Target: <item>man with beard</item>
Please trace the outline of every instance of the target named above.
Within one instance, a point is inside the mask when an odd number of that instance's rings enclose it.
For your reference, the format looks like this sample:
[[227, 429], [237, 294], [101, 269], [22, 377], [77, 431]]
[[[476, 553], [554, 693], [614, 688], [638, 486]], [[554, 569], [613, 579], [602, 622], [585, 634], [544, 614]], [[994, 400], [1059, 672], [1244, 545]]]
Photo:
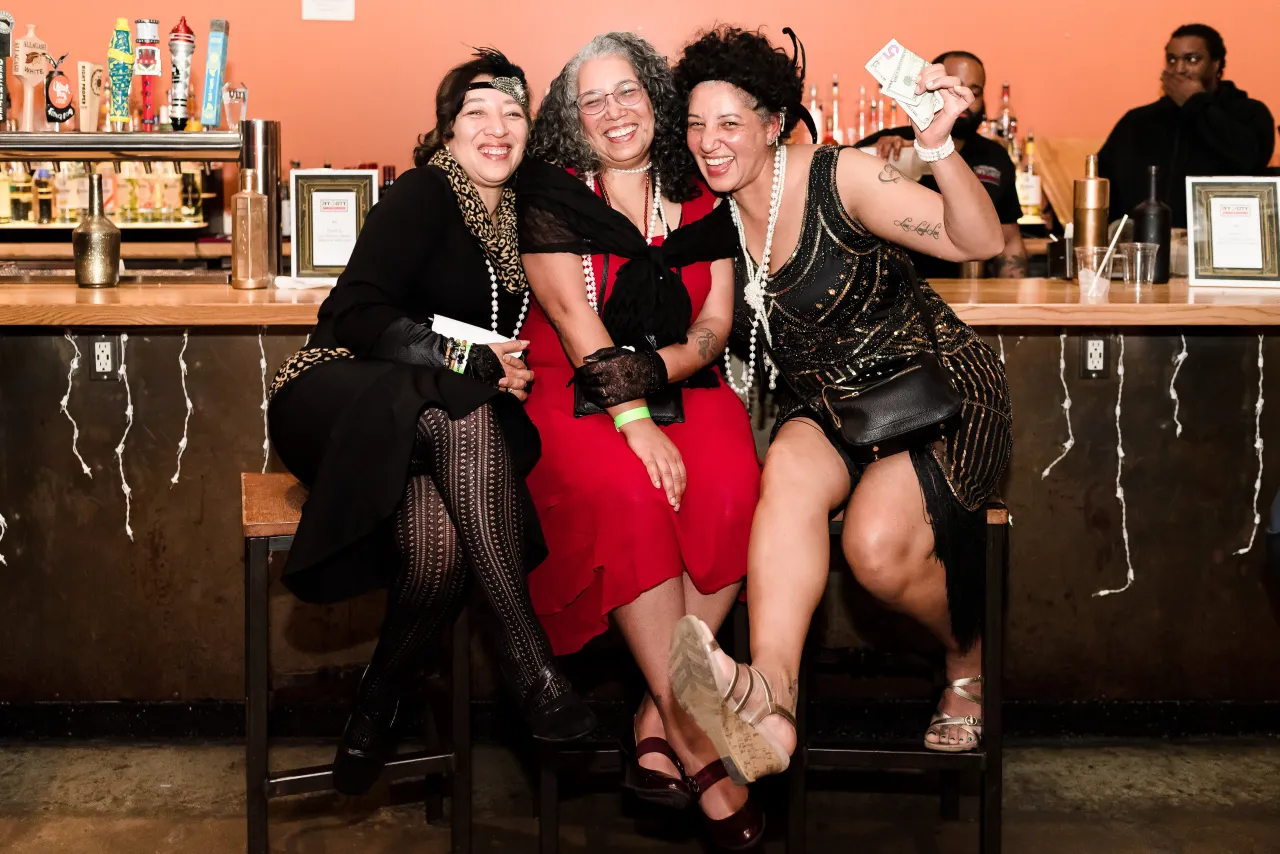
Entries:
[[1164, 96], [1154, 103], [1131, 110], [1116, 125], [1099, 153], [1099, 174], [1111, 180], [1111, 218], [1118, 219], [1148, 197], [1148, 166], [1160, 166], [1160, 198], [1171, 206], [1173, 228], [1187, 227], [1185, 184], [1186, 176], [1255, 175], [1264, 171], [1274, 150], [1275, 128], [1269, 109], [1223, 78], [1226, 50], [1221, 34], [1204, 24], [1189, 24], [1175, 30], [1165, 48], [1165, 66], [1160, 78]]
[[[1027, 255], [1017, 223], [1022, 213], [1016, 190], [1016, 168], [1004, 147], [978, 134], [985, 117], [985, 69], [978, 57], [966, 51], [948, 51], [932, 61], [943, 64], [948, 75], [956, 76], [973, 92], [974, 100], [966, 115], [956, 119], [952, 134], [956, 151], [977, 176], [991, 196], [998, 215], [1005, 241], [1003, 251], [987, 262], [988, 274], [994, 277], [1018, 278], [1027, 276]], [[902, 147], [914, 138], [914, 128], [908, 125], [878, 132], [857, 143], [857, 147], [875, 145], [877, 156], [892, 162], [898, 159]], [[924, 278], [953, 278], [959, 275], [959, 264], [916, 253], [910, 253], [917, 269]], [[881, 177], [885, 181], [908, 180], [890, 166]], [[939, 188], [931, 175], [924, 175], [919, 183], [935, 191]]]

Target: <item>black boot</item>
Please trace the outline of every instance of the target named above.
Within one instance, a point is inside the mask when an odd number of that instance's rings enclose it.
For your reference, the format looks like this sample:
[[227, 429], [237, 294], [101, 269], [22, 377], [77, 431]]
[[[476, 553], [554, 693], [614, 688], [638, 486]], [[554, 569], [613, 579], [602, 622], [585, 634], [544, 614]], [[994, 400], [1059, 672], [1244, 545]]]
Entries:
[[[584, 737], [596, 728], [598, 719], [572, 687], [561, 689], [557, 695], [553, 688], [553, 683], [564, 679], [554, 665], [548, 664], [539, 672], [533, 685], [522, 698], [522, 707], [533, 738], [548, 742], [566, 742]], [[543, 698], [554, 695], [553, 700]]]
[[357, 706], [349, 718], [335, 756], [332, 773], [334, 789], [343, 794], [353, 796], [366, 794], [379, 779], [386, 764], [395, 749], [392, 730], [398, 706], [398, 701], [383, 719], [370, 715]]

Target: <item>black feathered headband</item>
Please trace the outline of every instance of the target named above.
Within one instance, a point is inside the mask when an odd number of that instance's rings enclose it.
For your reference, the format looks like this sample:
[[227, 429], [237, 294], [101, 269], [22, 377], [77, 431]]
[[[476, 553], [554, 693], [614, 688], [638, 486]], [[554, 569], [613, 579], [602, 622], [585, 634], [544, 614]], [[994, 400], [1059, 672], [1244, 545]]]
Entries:
[[[792, 65], [801, 83], [800, 92], [804, 93], [803, 84], [807, 68], [807, 56], [803, 46], [792, 28], [786, 26], [782, 32], [791, 38], [793, 48]], [[808, 109], [798, 100], [792, 104], [787, 105], [783, 108], [793, 110], [809, 131], [814, 142], [818, 144], [822, 142], [812, 116]]]
[[523, 71], [507, 59], [504, 54], [492, 48], [478, 48], [474, 54], [477, 58], [486, 60], [490, 65], [493, 79], [488, 81], [478, 81], [468, 84], [465, 90], [493, 89], [501, 92], [516, 100], [527, 113], [529, 106], [528, 90]]

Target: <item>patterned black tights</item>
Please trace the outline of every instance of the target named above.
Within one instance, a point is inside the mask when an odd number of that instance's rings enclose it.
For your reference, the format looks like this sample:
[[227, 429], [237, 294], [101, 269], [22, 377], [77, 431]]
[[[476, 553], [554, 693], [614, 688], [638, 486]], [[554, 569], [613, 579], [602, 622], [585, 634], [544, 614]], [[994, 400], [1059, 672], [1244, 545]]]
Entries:
[[[360, 687], [358, 705], [371, 716], [384, 721], [392, 713], [406, 678], [413, 674], [426, 646], [434, 640], [461, 603], [470, 568], [498, 619], [499, 643], [504, 672], [522, 698], [540, 679], [542, 669], [552, 662], [551, 647], [531, 607], [521, 554], [522, 516], [515, 474], [492, 408], [486, 405], [455, 421], [440, 409], [428, 408], [420, 417], [409, 482], [396, 517], [396, 541], [405, 563], [389, 591], [387, 612], [378, 644]], [[539, 699], [543, 702], [557, 698], [571, 687], [563, 677], [557, 677]]]

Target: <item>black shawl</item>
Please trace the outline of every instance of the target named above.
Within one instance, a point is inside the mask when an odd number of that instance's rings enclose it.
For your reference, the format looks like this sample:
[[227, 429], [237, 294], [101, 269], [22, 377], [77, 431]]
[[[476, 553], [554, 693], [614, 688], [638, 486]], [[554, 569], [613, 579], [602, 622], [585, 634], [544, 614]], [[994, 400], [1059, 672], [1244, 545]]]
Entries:
[[[671, 232], [660, 247], [653, 247], [625, 215], [612, 209], [580, 180], [559, 167], [527, 157], [519, 169], [516, 187], [520, 253], [610, 254], [629, 259], [618, 269], [612, 291], [601, 312], [604, 324], [615, 345], [644, 346], [647, 341], [656, 349], [685, 341], [692, 311], [689, 296], [678, 271], [682, 266], [734, 256], [738, 249], [737, 235], [726, 205], [721, 205], [711, 214]], [[600, 282], [602, 296], [607, 283]]]

